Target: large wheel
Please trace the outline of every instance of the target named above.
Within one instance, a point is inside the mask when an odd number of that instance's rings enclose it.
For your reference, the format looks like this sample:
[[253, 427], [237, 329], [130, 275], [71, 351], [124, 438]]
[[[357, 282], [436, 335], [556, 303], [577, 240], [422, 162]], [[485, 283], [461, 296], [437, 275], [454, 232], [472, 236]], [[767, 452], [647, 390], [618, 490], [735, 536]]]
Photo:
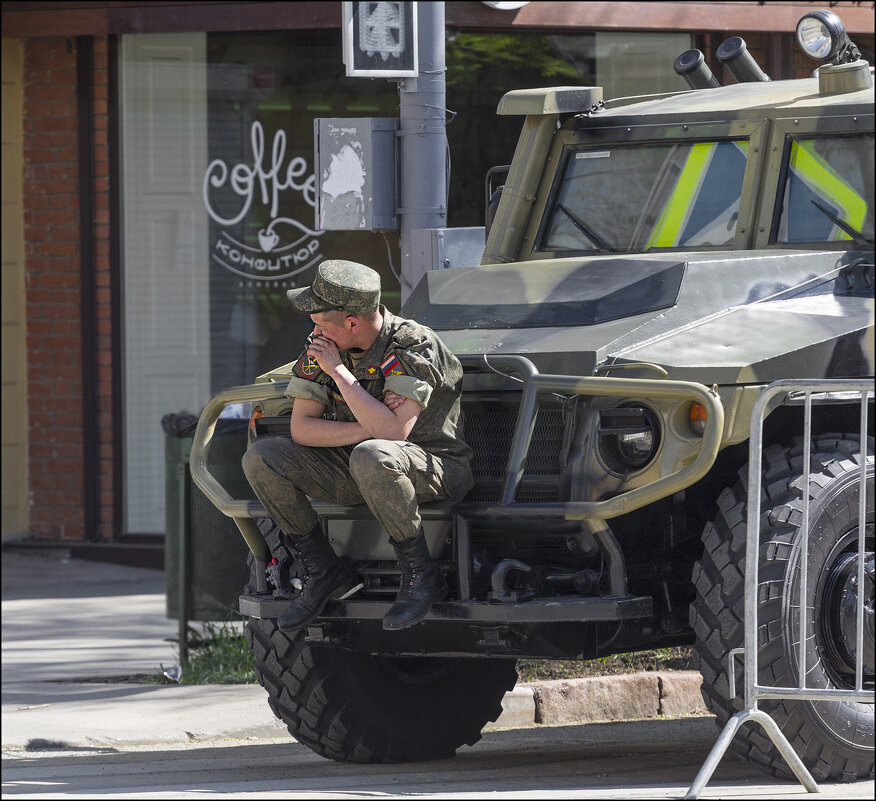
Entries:
[[[811, 449], [807, 618], [806, 688], [854, 688], [857, 569], [860, 449], [857, 436], [827, 435], [812, 438]], [[803, 469], [803, 446], [797, 440], [791, 448], [770, 447], [764, 454], [759, 562], [758, 615], [758, 683], [764, 686], [797, 687], [799, 682], [799, 618]], [[703, 532], [704, 553], [694, 572], [696, 595], [689, 619], [697, 637], [693, 657], [703, 676], [702, 695], [720, 726], [743, 707], [742, 658], [736, 659], [737, 698], [729, 699], [726, 658], [730, 649], [743, 646], [744, 572], [746, 532], [747, 469], [741, 470], [742, 482], [724, 491], [718, 501], [719, 513]], [[762, 701], [758, 707], [772, 716], [816, 780], [852, 780], [874, 776], [874, 705], [839, 701]], [[866, 489], [864, 620], [864, 688], [873, 690], [874, 660], [873, 457], [868, 455]], [[751, 762], [777, 775], [791, 776], [790, 769], [759, 725], [748, 723], [737, 732], [731, 744]]]
[[[482, 727], [502, 714], [501, 698], [517, 683], [515, 659], [441, 658], [434, 657], [392, 658], [328, 647], [306, 645], [302, 634], [293, 637], [279, 630], [275, 619], [250, 619], [245, 634], [253, 652], [255, 674], [267, 692], [270, 707], [297, 740], [326, 758], [362, 763], [414, 761], [451, 757], [461, 745], [472, 745], [480, 739]], [[268, 519], [259, 522], [272, 553], [280, 559], [286, 552], [277, 527]]]

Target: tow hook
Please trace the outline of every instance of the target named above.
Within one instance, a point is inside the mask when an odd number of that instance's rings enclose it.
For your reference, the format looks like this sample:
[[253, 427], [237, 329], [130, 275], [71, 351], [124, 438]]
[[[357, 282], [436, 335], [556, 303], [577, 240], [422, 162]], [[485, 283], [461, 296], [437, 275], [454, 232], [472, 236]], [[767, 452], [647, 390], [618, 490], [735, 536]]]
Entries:
[[529, 572], [533, 569], [521, 561], [510, 559], [503, 559], [493, 569], [491, 577], [491, 590], [488, 594], [488, 600], [506, 603], [513, 603], [530, 599], [535, 596], [531, 591], [521, 592], [509, 591], [506, 585], [507, 575], [513, 570]]

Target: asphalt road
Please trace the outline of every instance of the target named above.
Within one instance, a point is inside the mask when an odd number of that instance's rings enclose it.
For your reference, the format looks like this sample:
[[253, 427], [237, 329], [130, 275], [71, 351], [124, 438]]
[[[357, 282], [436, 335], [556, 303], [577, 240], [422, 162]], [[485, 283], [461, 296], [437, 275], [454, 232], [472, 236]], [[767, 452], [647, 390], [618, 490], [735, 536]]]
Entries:
[[[53, 751], [4, 750], [2, 768], [2, 798], [113, 798], [152, 799], [179, 798], [363, 799], [386, 798], [581, 798], [624, 799], [683, 798], [717, 735], [711, 716], [694, 718], [533, 728], [486, 732], [480, 744], [460, 750], [454, 759], [424, 763], [366, 766], [327, 761], [291, 740], [236, 740], [208, 743]], [[774, 779], [751, 768], [730, 753], [721, 762], [700, 799], [804, 799], [809, 794], [795, 782]], [[874, 782], [820, 786], [822, 798], [873, 798]]]

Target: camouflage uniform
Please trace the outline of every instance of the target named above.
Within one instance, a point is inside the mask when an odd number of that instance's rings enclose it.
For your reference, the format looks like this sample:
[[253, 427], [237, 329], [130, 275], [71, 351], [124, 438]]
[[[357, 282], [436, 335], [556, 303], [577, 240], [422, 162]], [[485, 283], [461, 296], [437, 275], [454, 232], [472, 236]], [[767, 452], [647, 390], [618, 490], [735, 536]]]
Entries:
[[[256, 440], [246, 454], [243, 463], [248, 480], [268, 511], [284, 531], [293, 536], [309, 532], [319, 520], [307, 498], [347, 505], [365, 503], [394, 541], [416, 537], [420, 524], [419, 503], [461, 499], [473, 485], [470, 463], [472, 451], [459, 437], [462, 367], [431, 329], [397, 316], [379, 306], [384, 322], [374, 344], [355, 361], [348, 350], [341, 353], [341, 360], [368, 393], [381, 401], [387, 389], [417, 402], [423, 408], [406, 442], [375, 439], [344, 447], [314, 447], [299, 445], [286, 438], [273, 437]], [[325, 407], [325, 418], [354, 423], [355, 418], [335, 384], [304, 351], [297, 361], [286, 392], [287, 397], [313, 399]], [[346, 300], [340, 286], [334, 298], [327, 298], [333, 289], [320, 286], [322, 303]], [[310, 308], [321, 312], [319, 301]], [[355, 277], [344, 279], [353, 284]], [[343, 309], [350, 312], [350, 302]]]

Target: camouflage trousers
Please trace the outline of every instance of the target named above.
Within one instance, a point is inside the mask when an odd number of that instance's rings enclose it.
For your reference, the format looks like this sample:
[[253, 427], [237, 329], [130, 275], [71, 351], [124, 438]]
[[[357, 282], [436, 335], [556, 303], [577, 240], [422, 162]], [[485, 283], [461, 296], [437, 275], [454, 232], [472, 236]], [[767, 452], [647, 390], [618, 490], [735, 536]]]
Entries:
[[365, 503], [389, 535], [398, 542], [418, 535], [421, 520], [418, 504], [446, 500], [450, 495], [444, 488], [458, 485], [455, 474], [456, 466], [407, 441], [368, 440], [353, 447], [312, 447], [300, 445], [286, 437], [267, 437], [256, 440], [241, 459], [244, 472], [257, 496], [282, 530], [291, 536], [306, 534], [318, 525], [318, 517], [308, 499], [350, 505]]

